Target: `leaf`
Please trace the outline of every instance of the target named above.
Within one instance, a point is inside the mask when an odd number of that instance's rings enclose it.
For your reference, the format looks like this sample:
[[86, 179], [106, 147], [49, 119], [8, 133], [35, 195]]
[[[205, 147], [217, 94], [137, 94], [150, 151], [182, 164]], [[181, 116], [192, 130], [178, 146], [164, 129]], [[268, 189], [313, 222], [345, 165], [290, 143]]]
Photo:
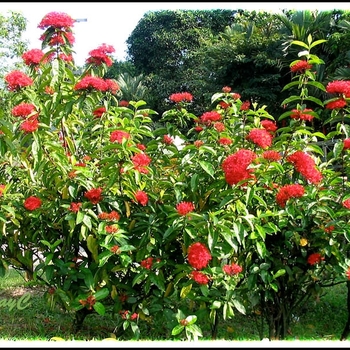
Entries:
[[93, 306], [93, 308], [99, 315], [104, 316], [105, 314], [105, 308], [103, 304], [97, 301]]
[[245, 315], [246, 314], [246, 310], [244, 306], [239, 300], [235, 299], [233, 299], [233, 303], [235, 307], [240, 313]]
[[184, 329], [185, 327], [182, 325], [179, 325], [175, 326], [172, 330], [171, 334], [173, 335], [177, 335], [181, 333]]
[[214, 178], [215, 169], [214, 168], [212, 164], [208, 162], [204, 161], [199, 161], [199, 163], [203, 170], [207, 173], [212, 177]]

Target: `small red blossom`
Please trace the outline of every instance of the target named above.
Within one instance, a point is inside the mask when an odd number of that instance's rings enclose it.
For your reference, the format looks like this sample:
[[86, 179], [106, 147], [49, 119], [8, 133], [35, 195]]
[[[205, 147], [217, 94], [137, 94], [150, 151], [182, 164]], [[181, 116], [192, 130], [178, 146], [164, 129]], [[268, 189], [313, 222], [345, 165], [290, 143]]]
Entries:
[[183, 92], [181, 93], [174, 93], [169, 96], [169, 100], [175, 103], [185, 102], [189, 103], [192, 102], [193, 98], [193, 95], [187, 92]]
[[241, 111], [245, 111], [249, 110], [250, 106], [250, 101], [246, 100], [248, 101], [244, 101], [241, 106], [240, 109]]
[[349, 281], [350, 279], [350, 267], [348, 267], [345, 273], [346, 276]]
[[263, 152], [263, 158], [272, 161], [279, 161], [282, 157], [280, 153], [276, 151], [272, 150], [268, 150]]
[[137, 201], [137, 202], [143, 206], [147, 205], [148, 201], [148, 196], [146, 192], [139, 190], [135, 193], [135, 197]]
[[3, 196], [4, 191], [6, 187], [6, 185], [2, 184], [0, 184], [0, 197]]
[[215, 122], [214, 125], [214, 129], [218, 131], [218, 132], [222, 132], [225, 131], [225, 125], [221, 122]]
[[286, 206], [286, 202], [291, 198], [299, 198], [303, 196], [305, 192], [305, 190], [303, 186], [299, 184], [292, 184], [288, 185], [285, 185], [280, 188], [276, 196], [276, 201], [280, 207], [284, 208]]
[[307, 261], [310, 265], [314, 265], [319, 263], [326, 258], [322, 257], [320, 253], [314, 253], [308, 256]]
[[148, 172], [147, 166], [151, 163], [151, 159], [147, 154], [143, 153], [138, 153], [131, 157], [135, 170], [139, 171], [139, 172], [147, 174]]
[[200, 118], [200, 122], [206, 125], [209, 125], [213, 123], [221, 120], [222, 119], [222, 115], [216, 111], [209, 111], [211, 112], [206, 112], [202, 114]]
[[225, 137], [221, 137], [220, 139], [219, 137], [218, 143], [221, 145], [228, 146], [226, 145], [231, 145], [233, 143], [232, 139]]
[[194, 146], [198, 148], [202, 146], [204, 143], [202, 140], [197, 140], [195, 141], [194, 142]]
[[312, 67], [311, 63], [310, 65], [306, 60], [298, 60], [297, 62], [293, 63], [290, 67], [291, 72], [296, 73], [304, 73], [307, 69], [311, 69]]
[[344, 150], [350, 149], [350, 138], [347, 138], [343, 140], [343, 149], [346, 149]]
[[117, 226], [113, 225], [107, 225], [105, 228], [106, 232], [110, 234], [112, 234], [118, 232], [119, 228]]
[[82, 203], [80, 202], [72, 202], [70, 205], [70, 206], [69, 210], [75, 213], [77, 213], [80, 209], [82, 205]]
[[129, 103], [129, 101], [125, 100], [120, 100], [119, 102], [119, 106], [122, 107], [128, 107]]
[[198, 284], [203, 285], [207, 285], [209, 281], [209, 277], [203, 273], [199, 271], [192, 271], [190, 275], [191, 279], [192, 279], [198, 283]]
[[25, 87], [30, 86], [33, 84], [33, 80], [23, 72], [16, 70], [7, 74], [4, 78], [7, 84], [8, 90], [12, 91], [16, 91], [20, 89]]
[[194, 203], [192, 202], [182, 201], [176, 205], [176, 209], [179, 215], [184, 216], [185, 216], [191, 212], [194, 211], [195, 207]]
[[131, 135], [127, 132], [122, 130], [114, 130], [116, 131], [112, 131], [110, 135], [110, 142], [116, 142], [121, 144], [123, 141], [123, 139], [130, 139]]
[[37, 66], [41, 63], [44, 56], [44, 52], [42, 50], [38, 49], [32, 49], [22, 54], [22, 58], [24, 62], [27, 66]]
[[25, 118], [29, 116], [37, 116], [36, 108], [34, 104], [30, 103], [25, 103], [23, 102], [17, 105], [12, 108], [11, 113], [13, 116], [18, 117]]
[[273, 135], [265, 129], [253, 128], [255, 129], [250, 130], [250, 131], [246, 138], [254, 143], [258, 146], [264, 149], [268, 148], [272, 145]]
[[222, 88], [222, 92], [227, 93], [231, 92], [231, 87], [227, 86], [225, 86]]
[[89, 190], [84, 193], [84, 195], [92, 204], [96, 204], [100, 202], [102, 199], [102, 188], [98, 187], [100, 188], [94, 188]]
[[115, 50], [113, 46], [105, 44], [102, 44], [102, 45], [95, 49], [90, 51], [89, 53], [90, 57], [87, 58], [86, 61], [87, 64], [91, 64], [97, 66], [104, 64], [109, 67], [111, 66], [113, 62], [110, 56], [111, 53], [115, 52]]
[[145, 268], [149, 270], [152, 268], [154, 258], [153, 257], [149, 257], [145, 259], [140, 262], [140, 265]]
[[343, 207], [347, 208], [345, 209], [350, 209], [350, 198], [347, 199], [342, 202]]
[[241, 95], [238, 93], [232, 93], [232, 98], [235, 100], [237, 100], [241, 98]]
[[163, 143], [168, 144], [166, 145], [170, 145], [174, 143], [174, 142], [173, 138], [168, 135], [164, 135], [163, 138]]
[[337, 80], [335, 81], [329, 82], [326, 87], [326, 89], [327, 93], [332, 94], [336, 94], [342, 97], [350, 97], [350, 81], [348, 80]]
[[21, 123], [20, 128], [22, 130], [26, 133], [31, 133], [35, 131], [39, 128], [39, 122], [37, 118], [35, 117], [31, 118], [29, 118]]
[[312, 121], [314, 118], [314, 116], [309, 113], [314, 111], [311, 109], [306, 108], [302, 110], [294, 109], [292, 109], [292, 111], [291, 118], [297, 120]]
[[208, 248], [203, 244], [199, 242], [198, 242], [191, 244], [188, 248], [188, 261], [190, 265], [194, 268], [198, 270], [200, 270], [206, 267], [212, 258], [211, 254]]
[[266, 119], [261, 121], [261, 126], [266, 130], [273, 133], [274, 132], [278, 129], [277, 128], [276, 122], [275, 122], [271, 120]]
[[233, 263], [229, 265], [229, 264], [224, 265], [222, 268], [225, 273], [231, 276], [233, 275], [237, 275], [243, 271], [242, 267], [237, 264]]
[[38, 26], [38, 28], [42, 29], [46, 29], [48, 27], [52, 27], [60, 29], [63, 28], [68, 28], [73, 27], [75, 20], [68, 15], [68, 14], [61, 12], [51, 12], [47, 14], [46, 14], [41, 21]]
[[25, 209], [30, 210], [28, 211], [33, 211], [41, 207], [42, 203], [41, 199], [35, 196], [31, 196], [27, 198], [26, 198], [24, 202], [24, 205]]
[[347, 104], [346, 100], [342, 98], [335, 100], [327, 103], [325, 106], [326, 109], [330, 109], [331, 110], [336, 109], [340, 109], [346, 106]]
[[104, 92], [108, 90], [110, 88], [109, 87], [105, 80], [99, 77], [95, 76], [86, 76], [74, 85], [74, 90], [95, 90]]

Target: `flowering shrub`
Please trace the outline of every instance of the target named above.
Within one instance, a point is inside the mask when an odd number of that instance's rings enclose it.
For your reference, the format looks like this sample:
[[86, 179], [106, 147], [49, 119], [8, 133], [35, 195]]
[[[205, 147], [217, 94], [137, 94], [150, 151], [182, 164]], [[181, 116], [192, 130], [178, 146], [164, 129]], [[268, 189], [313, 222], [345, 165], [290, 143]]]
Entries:
[[[344, 123], [350, 84], [346, 82], [331, 82], [326, 87], [317, 81], [312, 66], [324, 63], [309, 52], [323, 41], [293, 42], [303, 48], [302, 58], [291, 63], [292, 82], [285, 87], [292, 95], [280, 104], [288, 106], [288, 111], [276, 119], [255, 103], [241, 101], [239, 93], [227, 86], [212, 96], [211, 109], [199, 116], [189, 113], [186, 108], [194, 99], [190, 93], [174, 93], [169, 98], [169, 110], [162, 115], [162, 127], [153, 130], [152, 116], [157, 112], [146, 108], [146, 101], [120, 101], [117, 82], [102, 77], [110, 65], [113, 48], [105, 44], [90, 53], [85, 70], [78, 76], [74, 74], [74, 62], [71, 57], [74, 40], [72, 29], [74, 22], [67, 14], [53, 12], [44, 17], [38, 28], [44, 29], [42, 51], [31, 51], [23, 56], [29, 72], [11, 72], [4, 78], [12, 95], [10, 113], [0, 120], [2, 165], [0, 169], [1, 231], [1, 272], [10, 264], [33, 273], [33, 277], [48, 287], [47, 298], [51, 304], [58, 302], [67, 310], [75, 313], [75, 331], [80, 328], [87, 313], [96, 312], [103, 316], [110, 305], [122, 329], [130, 327], [136, 340], [141, 336], [140, 323], [165, 316], [168, 334], [176, 336], [185, 330], [187, 338], [197, 339], [202, 333], [199, 326], [202, 320], [212, 322], [212, 337], [216, 336], [219, 318], [230, 319], [238, 312], [260, 315], [269, 326], [269, 338], [283, 338], [286, 334], [293, 310], [327, 282], [337, 278], [345, 282], [350, 274], [346, 251], [349, 237], [348, 222], [350, 196], [346, 179], [347, 174], [349, 127]], [[313, 106], [330, 112], [329, 121], [336, 123], [335, 130], [326, 135], [312, 129], [311, 121], [319, 116]], [[308, 94], [309, 86], [330, 94], [325, 103]], [[327, 154], [318, 142], [335, 139], [333, 150]], [[174, 143], [175, 136], [184, 141], [180, 147]], [[289, 124], [279, 128], [278, 122], [288, 120]]]

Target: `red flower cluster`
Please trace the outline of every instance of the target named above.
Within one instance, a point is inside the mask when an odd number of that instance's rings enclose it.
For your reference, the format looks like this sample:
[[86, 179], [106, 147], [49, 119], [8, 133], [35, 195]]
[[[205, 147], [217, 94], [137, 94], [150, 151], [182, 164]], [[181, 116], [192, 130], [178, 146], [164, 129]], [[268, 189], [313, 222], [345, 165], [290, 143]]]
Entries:
[[192, 271], [190, 275], [191, 279], [192, 279], [196, 282], [201, 285], [207, 285], [209, 281], [209, 277], [203, 273], [199, 271]]
[[350, 149], [350, 138], [347, 138], [343, 140], [343, 149], [346, 149], [344, 150]]
[[101, 64], [105, 64], [109, 67], [111, 66], [113, 62], [109, 54], [110, 54], [116, 51], [115, 50], [113, 46], [105, 44], [102, 44], [102, 45], [95, 49], [90, 51], [89, 53], [90, 57], [86, 59], [86, 63], [88, 64], [92, 64], [96, 66], [100, 66]]
[[189, 202], [183, 201], [176, 205], [176, 209], [179, 215], [184, 216], [191, 212], [195, 209], [195, 206], [193, 202]]
[[139, 190], [135, 193], [135, 197], [137, 201], [137, 202], [143, 206], [147, 205], [148, 201], [148, 196], [146, 192]]
[[320, 263], [323, 259], [324, 261], [324, 257], [322, 257], [320, 253], [314, 253], [310, 255], [309, 256], [307, 260], [307, 261], [310, 265], [314, 265]]
[[115, 211], [111, 211], [110, 213], [105, 212], [101, 212], [98, 216], [98, 218], [102, 220], [117, 221], [120, 219], [120, 215], [119, 213]]
[[149, 270], [152, 268], [154, 258], [153, 257], [149, 257], [145, 259], [140, 262], [140, 265], [145, 268]]
[[299, 184], [289, 184], [291, 185], [286, 185], [281, 187], [278, 192], [276, 196], [276, 201], [280, 207], [284, 208], [286, 204], [287, 201], [291, 198], [298, 198], [303, 196], [305, 192], [305, 190], [303, 186]]
[[163, 138], [163, 143], [167, 144], [168, 145], [174, 144], [172, 143], [174, 142], [173, 138], [172, 138], [168, 135], [164, 135]]
[[136, 170], [142, 173], [146, 174], [150, 171], [147, 168], [147, 167], [151, 162], [151, 158], [147, 155], [144, 153], [138, 153], [131, 157], [135, 170]]
[[271, 120], [265, 119], [260, 122], [261, 126], [266, 130], [273, 133], [277, 130], [277, 126], [275, 122]]
[[80, 202], [72, 202], [70, 205], [70, 206], [69, 210], [75, 213], [77, 213], [80, 209], [82, 205], [82, 203]]
[[193, 95], [187, 92], [184, 92], [180, 93], [174, 93], [170, 95], [169, 100], [175, 103], [186, 102], [191, 103], [193, 99]]
[[191, 244], [188, 248], [188, 261], [190, 265], [194, 268], [198, 270], [200, 270], [206, 267], [212, 258], [211, 254], [207, 247], [203, 244], [199, 242], [198, 242]]
[[26, 210], [32, 211], [37, 209], [41, 207], [42, 203], [41, 199], [35, 196], [29, 196], [24, 202], [24, 206]]
[[104, 113], [106, 113], [106, 108], [104, 107], [98, 107], [100, 108], [95, 108], [97, 109], [93, 110], [93, 114], [94, 118], [101, 118]]
[[221, 122], [215, 122], [214, 125], [214, 129], [218, 131], [219, 132], [223, 132], [225, 129], [225, 125]]
[[349, 198], [345, 200], [344, 200], [342, 204], [344, 208], [345, 207], [346, 209], [350, 209], [350, 198]]
[[314, 112], [312, 111], [314, 110], [305, 108], [304, 110], [292, 109], [292, 111], [291, 118], [297, 120], [312, 121], [314, 118], [314, 116], [310, 114], [307, 113], [310, 112]]
[[100, 188], [94, 188], [89, 190], [84, 193], [84, 195], [92, 204], [96, 204], [100, 202], [102, 199], [102, 188], [98, 187]]
[[49, 27], [53, 27], [58, 29], [67, 28], [73, 27], [75, 20], [71, 18], [68, 14], [61, 12], [51, 12], [47, 14], [46, 14], [41, 21], [38, 26], [38, 28], [43, 29], [45, 29]]
[[106, 81], [102, 78], [95, 76], [84, 76], [80, 81], [75, 84], [74, 89], [75, 90], [95, 90], [104, 92], [108, 90], [110, 88], [109, 87]]
[[242, 267], [237, 264], [233, 263], [230, 265], [227, 264], [222, 267], [222, 268], [225, 273], [231, 276], [233, 275], [237, 275], [243, 271]]
[[296, 73], [304, 73], [307, 69], [311, 69], [312, 67], [311, 63], [310, 65], [306, 60], [299, 60], [291, 65], [290, 68], [291, 72]]
[[318, 184], [322, 179], [322, 175], [316, 168], [315, 162], [311, 156], [304, 152], [300, 151], [297, 151], [291, 155], [287, 157], [287, 161], [293, 163], [296, 170], [310, 182], [314, 184]]
[[4, 184], [0, 184], [0, 198], [3, 194], [6, 186]]
[[282, 157], [280, 153], [276, 151], [272, 150], [268, 150], [263, 152], [263, 158], [272, 161], [279, 161]]
[[127, 132], [120, 130], [116, 130], [112, 132], [111, 131], [110, 138], [110, 142], [115, 142], [115, 141], [121, 144], [123, 141], [123, 139], [130, 139], [131, 135]]
[[81, 299], [80, 301], [79, 299], [79, 303], [84, 306], [87, 306], [88, 310], [92, 310], [93, 306], [96, 302], [96, 298], [94, 296], [90, 295], [91, 296], [88, 296], [86, 300]]
[[224, 160], [222, 164], [222, 168], [225, 174], [225, 180], [229, 185], [233, 185], [239, 183], [240, 181], [247, 180], [253, 177], [252, 172], [253, 170], [248, 168], [252, 162], [257, 156], [253, 151], [245, 149], [240, 149], [235, 153], [229, 156]]
[[23, 102], [17, 105], [12, 108], [11, 113], [13, 116], [18, 117], [25, 118], [29, 116], [33, 116], [31, 117], [37, 116], [37, 112], [35, 115], [34, 112], [36, 112], [36, 108], [34, 104], [30, 103], [25, 103]]
[[16, 70], [7, 74], [4, 78], [8, 86], [8, 90], [12, 91], [16, 91], [24, 87], [30, 86], [33, 84], [33, 80], [23, 72]]
[[22, 130], [27, 133], [29, 133], [33, 132], [37, 130], [39, 126], [39, 122], [37, 118], [33, 117], [34, 118], [29, 118], [21, 123], [20, 128]]
[[337, 80], [335, 81], [329, 82], [326, 87], [326, 89], [327, 93], [332, 94], [337, 94], [343, 97], [343, 96], [347, 98], [350, 97], [350, 81], [348, 80]]
[[271, 146], [273, 138], [272, 134], [265, 129], [253, 128], [255, 129], [250, 130], [250, 131], [246, 138], [251, 141], [258, 146], [264, 149], [265, 149]]
[[340, 109], [346, 106], [347, 104], [346, 100], [345, 100], [342, 98], [336, 100], [328, 102], [325, 106], [326, 109], [330, 109], [331, 110], [336, 109]]
[[232, 140], [232, 139], [225, 137], [221, 137], [220, 139], [219, 137], [218, 143], [221, 145], [231, 145], [233, 141]]
[[222, 119], [222, 115], [216, 111], [209, 111], [211, 112], [206, 112], [201, 115], [199, 119], [200, 119], [200, 122], [206, 125], [209, 125], [213, 123], [214, 122], [220, 121]]
[[27, 66], [31, 66], [35, 67], [42, 63], [42, 60], [44, 56], [44, 52], [42, 50], [38, 49], [32, 49], [22, 54], [22, 58], [24, 62]]
[[231, 87], [227, 86], [225, 86], [222, 88], [222, 92], [227, 93], [231, 92]]
[[248, 101], [244, 101], [240, 107], [241, 112], [242, 111], [246, 111], [249, 110], [250, 106], [250, 101], [246, 100]]

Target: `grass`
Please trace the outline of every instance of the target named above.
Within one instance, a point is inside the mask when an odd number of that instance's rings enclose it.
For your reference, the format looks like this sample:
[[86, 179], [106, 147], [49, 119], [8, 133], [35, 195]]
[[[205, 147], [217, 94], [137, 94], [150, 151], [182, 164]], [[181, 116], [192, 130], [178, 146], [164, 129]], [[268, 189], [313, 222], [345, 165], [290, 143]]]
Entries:
[[[112, 338], [123, 339], [116, 337], [116, 320], [109, 314], [102, 316], [95, 314], [87, 315], [82, 328], [77, 334], [71, 334], [72, 316], [59, 309], [49, 310], [41, 287], [25, 281], [21, 274], [11, 268], [4, 277], [0, 278], [0, 340], [29, 341], [46, 341], [61, 338], [67, 341], [98, 341]], [[308, 303], [299, 314], [295, 315], [286, 341], [296, 340], [303, 341], [339, 341], [342, 332], [347, 320], [347, 310], [346, 305], [347, 291], [345, 283], [326, 289], [321, 297]], [[237, 312], [236, 316], [230, 321], [220, 321], [220, 325], [217, 340], [232, 341], [260, 341], [257, 329], [252, 317], [248, 315], [242, 315]], [[171, 327], [166, 325], [166, 320], [155, 320], [154, 325], [140, 320], [141, 341], [149, 341], [180, 340], [171, 336]], [[199, 340], [210, 340], [210, 324], [202, 326], [203, 336]], [[18, 302], [22, 297], [22, 303]]]

